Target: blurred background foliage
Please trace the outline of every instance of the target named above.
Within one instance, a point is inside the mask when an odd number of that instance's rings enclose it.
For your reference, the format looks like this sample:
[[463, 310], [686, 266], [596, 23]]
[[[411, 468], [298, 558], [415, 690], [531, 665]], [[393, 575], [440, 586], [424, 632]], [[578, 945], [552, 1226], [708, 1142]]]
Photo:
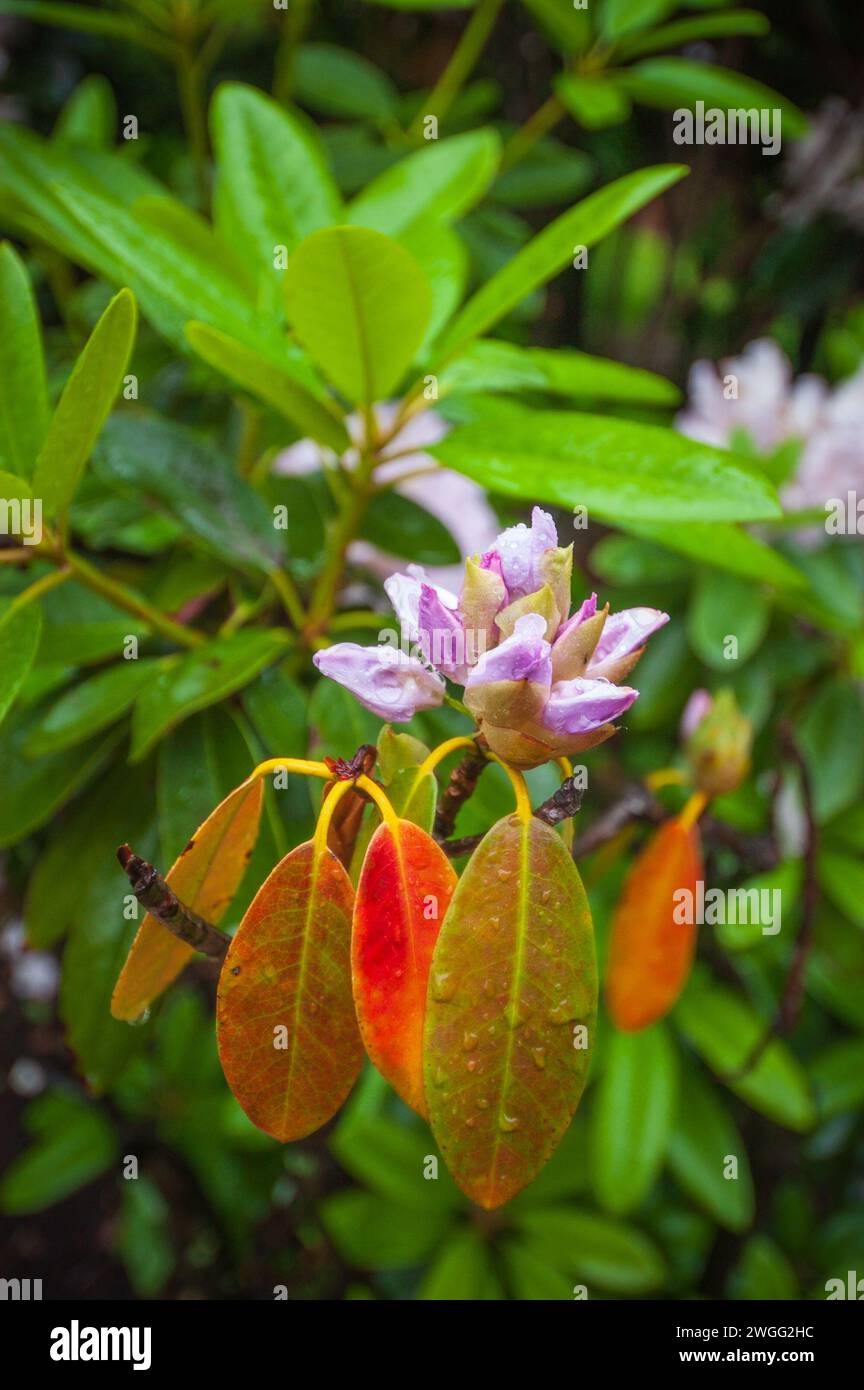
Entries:
[[[861, 704], [864, 550], [858, 538], [813, 550], [773, 536], [798, 576], [737, 574], [710, 553], [687, 554], [595, 524], [576, 534], [579, 599], [594, 584], [615, 608], [650, 603], [674, 615], [641, 662], [628, 734], [591, 755], [586, 822], [633, 780], [675, 759], [680, 711], [695, 686], [731, 685], [757, 729], [753, 776], [713, 811], [747, 837], [767, 831], [778, 722], [791, 721], [814, 780], [821, 894], [796, 1035], [773, 1043], [746, 1079], [734, 1079], [743, 1051], [773, 1017], [790, 967], [801, 886], [800, 795], [788, 788], [783, 863], [760, 877], [735, 846], [711, 849], [709, 883], [783, 887], [784, 929], [776, 938], [737, 927], [704, 932], [702, 960], [674, 1017], [633, 1038], [602, 1027], [589, 1092], [559, 1152], [534, 1185], [498, 1213], [473, 1210], [444, 1172], [422, 1178], [432, 1138], [370, 1069], [329, 1131], [286, 1149], [254, 1130], [228, 1092], [215, 1055], [211, 966], [196, 964], [140, 1028], [111, 1021], [107, 1001], [136, 923], [118, 923], [120, 840], [166, 867], [204, 816], [264, 755], [346, 754], [378, 734], [377, 721], [292, 655], [263, 671], [253, 651], [130, 768], [122, 754], [123, 722], [72, 723], [52, 741], [43, 702], [112, 658], [135, 625], [106, 600], [76, 587], [46, 595], [42, 643], [19, 716], [0, 730], [0, 845], [4, 846], [0, 1130], [3, 1272], [43, 1278], [47, 1296], [354, 1298], [567, 1299], [584, 1283], [593, 1297], [823, 1298], [825, 1280], [862, 1267], [864, 1159], [864, 729]], [[209, 162], [204, 100], [220, 80], [244, 81], [293, 103], [314, 123], [340, 189], [351, 196], [418, 143], [417, 119], [470, 22], [478, 60], [441, 120], [443, 135], [494, 125], [504, 141], [504, 170], [457, 227], [471, 285], [482, 283], [560, 209], [616, 176], [684, 153], [693, 171], [681, 187], [592, 250], [589, 275], [570, 274], [531, 294], [496, 330], [511, 343], [579, 348], [664, 374], [683, 389], [691, 362], [737, 352], [755, 336], [773, 335], [796, 366], [840, 381], [864, 359], [861, 221], [849, 215], [864, 176], [851, 110], [827, 148], [848, 201], [818, 197], [812, 168], [803, 180], [790, 143], [776, 159], [746, 147], [674, 147], [669, 111], [696, 94], [737, 106], [759, 81], [788, 98], [790, 130], [833, 98], [856, 102], [862, 58], [860, 15], [843, 0], [756, 5], [742, 15], [721, 3], [612, 0], [596, 5], [607, 54], [600, 62], [586, 15], [549, 0], [449, 9], [432, 0], [295, 0], [284, 13], [267, 3], [146, 0], [97, 6], [0, 2], [6, 152], [26, 127], [49, 139], [58, 179], [88, 177], [123, 201], [144, 195], [154, 175], [191, 209], [205, 209]], [[133, 361], [153, 429], [138, 428], [130, 477], [103, 447], [72, 513], [73, 534], [163, 610], [251, 601], [243, 570], [249, 543], [230, 479], [299, 437], [283, 420], [209, 370], [144, 316]], [[111, 292], [112, 275], [91, 275], [0, 172], [0, 223], [24, 251], [45, 327], [52, 400]], [[267, 502], [288, 501], [287, 567], [301, 585], [318, 571], [328, 504], [313, 478], [266, 478], [254, 479]], [[393, 502], [369, 517], [365, 538], [402, 560], [452, 564], [459, 548], [429, 513]], [[270, 800], [263, 835], [228, 921], [236, 923], [275, 858], [309, 835], [314, 812], [305, 786]], [[609, 922], [636, 831], [585, 864], [602, 959]], [[506, 781], [490, 768], [460, 817], [457, 834], [482, 830], [510, 807]], [[430, 743], [464, 728], [447, 710], [417, 718], [411, 729]], [[734, 675], [718, 656], [733, 613], [742, 639]], [[557, 783], [546, 768], [529, 776], [538, 801]], [[722, 1180], [717, 1153], [739, 1157], [738, 1181]], [[630, 414], [672, 419], [673, 397]], [[525, 515], [520, 503], [496, 498], [502, 522]], [[138, 139], [117, 142], [128, 114], [138, 118]], [[23, 582], [8, 570], [0, 576], [6, 598]], [[226, 588], [222, 555], [242, 557]], [[729, 71], [712, 88], [700, 63]], [[123, 1180], [129, 1156], [138, 1160], [138, 1180]], [[124, 166], [99, 161], [115, 145]]]

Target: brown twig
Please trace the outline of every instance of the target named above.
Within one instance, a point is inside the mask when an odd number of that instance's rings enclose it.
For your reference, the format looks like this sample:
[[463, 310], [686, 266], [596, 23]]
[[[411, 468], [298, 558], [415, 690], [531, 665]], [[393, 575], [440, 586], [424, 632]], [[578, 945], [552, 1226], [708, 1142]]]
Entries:
[[658, 824], [667, 814], [649, 790], [640, 784], [636, 784], [626, 790], [623, 796], [607, 810], [580, 836], [573, 842], [572, 853], [574, 859], [585, 858], [617, 835], [633, 820], [640, 820]]
[[434, 835], [438, 839], [446, 842], [452, 834], [459, 811], [475, 790], [479, 778], [488, 761], [480, 749], [469, 751], [452, 772], [437, 807], [434, 825]]
[[[576, 777], [568, 777], [555, 792], [534, 811], [534, 817], [551, 826], [555, 826], [567, 819], [576, 815], [580, 808], [584, 790], [576, 784]], [[484, 837], [485, 832], [454, 840], [445, 840], [440, 846], [449, 858], [456, 858], [473, 851]], [[436, 834], [438, 827], [438, 821], [436, 816]]]
[[135, 897], [166, 928], [194, 949], [214, 959], [224, 959], [228, 949], [230, 938], [182, 903], [153, 866], [133, 853], [128, 845], [124, 844], [117, 849], [117, 858], [128, 877]]

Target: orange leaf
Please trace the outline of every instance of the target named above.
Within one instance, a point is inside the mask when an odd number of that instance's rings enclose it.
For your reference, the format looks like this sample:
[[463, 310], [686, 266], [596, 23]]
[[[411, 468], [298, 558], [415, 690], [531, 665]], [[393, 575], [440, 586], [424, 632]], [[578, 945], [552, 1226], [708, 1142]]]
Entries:
[[678, 818], [667, 821], [651, 838], [631, 867], [613, 917], [606, 989], [607, 1005], [614, 1024], [623, 1031], [637, 1031], [665, 1016], [676, 1002], [690, 973], [696, 940], [696, 924], [674, 920], [682, 914], [673, 895], [684, 888], [690, 892], [692, 905], [703, 873], [698, 826], [688, 825]]
[[[215, 925], [221, 920], [236, 892], [257, 839], [263, 795], [263, 781], [257, 780], [241, 784], [205, 820], [170, 870], [166, 880], [183, 904]], [[138, 931], [116, 983], [110, 1009], [115, 1018], [134, 1022], [154, 1000], [176, 978], [195, 952], [147, 913]]]
[[311, 840], [290, 852], [272, 872], [255, 897], [233, 939], [221, 971], [217, 996], [217, 1039], [222, 1066], [232, 1091], [249, 1118], [261, 1129], [284, 1142], [301, 1139], [319, 1128], [339, 1110], [358, 1076], [363, 1056], [351, 992], [350, 947], [354, 890], [344, 867], [328, 848], [319, 852]]
[[423, 1034], [428, 980], [433, 948], [457, 881], [455, 872], [436, 842], [421, 827], [400, 819], [393, 828], [385, 822], [373, 834], [363, 863], [355, 904], [352, 949], [353, 988], [361, 1034], [370, 1059], [403, 1099], [425, 1118], [427, 1113], [423, 1082]]

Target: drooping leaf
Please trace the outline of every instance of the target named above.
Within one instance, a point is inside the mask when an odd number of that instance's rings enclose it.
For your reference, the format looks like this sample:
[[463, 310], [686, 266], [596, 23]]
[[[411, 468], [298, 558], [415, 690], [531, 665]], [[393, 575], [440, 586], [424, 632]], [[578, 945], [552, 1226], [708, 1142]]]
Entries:
[[833, 1044], [817, 1055], [810, 1065], [809, 1070], [817, 1105], [819, 1116], [822, 1121], [859, 1109], [864, 1101], [864, 1038], [857, 1037]]
[[161, 670], [137, 697], [133, 712], [131, 761], [139, 761], [165, 733], [191, 714], [214, 704], [241, 688], [284, 653], [287, 633], [280, 629], [270, 631], [258, 629], [215, 640], [164, 664]]
[[102, 1109], [95, 1104], [53, 1089], [32, 1101], [26, 1109], [24, 1124], [34, 1141], [7, 1168], [0, 1184], [0, 1210], [7, 1214], [20, 1215], [43, 1210], [93, 1180], [106, 1170], [116, 1158], [118, 1143], [113, 1125]]
[[864, 930], [864, 861], [851, 855], [826, 850], [820, 853], [818, 860], [818, 874], [820, 884], [825, 895], [845, 916], [850, 921]]
[[284, 858], [261, 887], [231, 943], [221, 972], [217, 996], [217, 1038], [221, 1062], [231, 1089], [252, 1122], [284, 1143], [301, 1138], [317, 1130], [340, 1108], [359, 1074], [363, 1053], [355, 1017], [351, 987], [350, 940], [354, 891], [345, 869], [329, 850], [307, 841]]
[[90, 74], [79, 82], [67, 99], [58, 116], [54, 126], [52, 137], [54, 141], [64, 145], [84, 145], [99, 149], [109, 147], [114, 140], [117, 122], [117, 107], [112, 88], [107, 79], [99, 74]]
[[487, 1301], [503, 1298], [503, 1292], [498, 1284], [488, 1245], [479, 1231], [469, 1228], [462, 1228], [453, 1233], [442, 1247], [426, 1274], [418, 1295], [421, 1300], [436, 1301]]
[[151, 504], [162, 513], [181, 521], [185, 529], [212, 555], [223, 561], [227, 559], [245, 570], [268, 573], [280, 563], [281, 550], [271, 514], [264, 502], [237, 472], [232, 459], [194, 430], [157, 415], [142, 413], [118, 415], [108, 422], [94, 455], [94, 469], [98, 477], [138, 502]]
[[696, 826], [687, 826], [677, 817], [667, 821], [652, 836], [631, 867], [614, 914], [610, 941], [606, 995], [610, 1016], [621, 1031], [637, 1031], [666, 1016], [686, 984], [693, 958], [697, 931], [693, 920], [698, 882], [703, 878], [699, 831]]
[[400, 1269], [420, 1265], [427, 1259], [447, 1229], [437, 1209], [415, 1210], [402, 1207], [374, 1194], [351, 1188], [328, 1196], [318, 1207], [318, 1214], [329, 1237], [348, 1264], [367, 1269]]
[[408, 498], [388, 489], [375, 495], [365, 514], [360, 531], [360, 536], [386, 553], [408, 558], [415, 563], [423, 565], [457, 565], [461, 559], [459, 548], [444, 524], [430, 512]]
[[510, 816], [499, 821], [482, 841], [463, 873], [443, 925], [432, 963], [425, 1043], [426, 1088], [433, 1131], [449, 1169], [464, 1192], [481, 1206], [500, 1206], [533, 1179], [550, 1156], [570, 1122], [584, 1088], [593, 1038], [597, 988], [592, 923], [588, 904], [576, 867], [558, 835], [542, 822]]
[[295, 54], [294, 85], [298, 100], [312, 109], [328, 115], [371, 120], [383, 123], [397, 115], [397, 94], [388, 76], [367, 59], [349, 49], [326, 43], [303, 43]]
[[590, 1299], [595, 1287], [615, 1293], [648, 1293], [665, 1284], [666, 1272], [662, 1257], [653, 1242], [636, 1228], [614, 1219], [576, 1210], [571, 1205], [536, 1209], [525, 1208], [514, 1218], [518, 1229], [537, 1257], [571, 1278], [585, 1282]]
[[217, 160], [216, 206], [218, 223], [230, 240], [244, 245], [262, 270], [276, 278], [274, 258], [280, 245], [291, 251], [307, 235], [340, 219], [341, 200], [319, 149], [307, 125], [261, 91], [241, 83], [229, 82], [218, 87], [211, 109], [211, 125]]
[[47, 428], [48, 410], [44, 362], [41, 335], [35, 301], [29, 278], [19, 257], [7, 242], [0, 245], [0, 465], [25, 478], [30, 476]]
[[445, 224], [461, 216], [483, 196], [496, 169], [500, 151], [500, 140], [492, 129], [481, 129], [430, 143], [423, 149], [409, 155], [374, 179], [352, 203], [346, 218], [351, 224], [370, 228], [397, 238], [419, 220]]
[[291, 362], [286, 358], [285, 368], [280, 371], [273, 362], [263, 358], [252, 349], [205, 324], [190, 322], [186, 329], [186, 335], [192, 347], [204, 361], [265, 402], [294, 424], [306, 435], [341, 454], [351, 446], [344, 426], [334, 413], [293, 377], [289, 369]]
[[650, 27], [676, 8], [675, 0], [604, 0], [600, 21], [603, 37], [613, 42], [631, 31]]
[[681, 397], [674, 384], [651, 372], [585, 353], [561, 349], [524, 348], [504, 341], [482, 338], [450, 364], [440, 376], [439, 394], [466, 393], [510, 394], [521, 391], [546, 392], [573, 400], [619, 402], [674, 407]]
[[607, 1041], [604, 1065], [593, 1104], [592, 1126], [593, 1188], [600, 1204], [613, 1213], [623, 1215], [638, 1207], [649, 1191], [662, 1165], [678, 1099], [678, 1068], [676, 1052], [662, 1023], [638, 1034], [614, 1033]]
[[[711, 573], [700, 578], [694, 587], [687, 614], [687, 629], [691, 646], [705, 664], [717, 670], [729, 670], [733, 660], [740, 664], [746, 662], [760, 646], [770, 623], [771, 611], [763, 593], [745, 578]], [[735, 638], [735, 647], [730, 649], [729, 638]]]
[[804, 134], [807, 128], [806, 118], [795, 105], [775, 91], [747, 76], [712, 64], [699, 62], [686, 58], [665, 56], [660, 58], [650, 58], [619, 74], [617, 80], [633, 100], [652, 106], [675, 109], [694, 106], [700, 100], [706, 108], [780, 110], [783, 134], [796, 138]]
[[84, 32], [102, 34], [151, 49], [165, 57], [174, 57], [175, 51], [173, 43], [152, 27], [138, 23], [133, 18], [111, 12], [99, 11], [77, 4], [57, 2], [52, 4], [47, 0], [4, 0], [0, 9], [3, 13], [17, 15], [33, 21]]
[[484, 333], [535, 289], [554, 276], [573, 260], [575, 246], [589, 247], [686, 174], [686, 166], [670, 165], [646, 169], [627, 175], [589, 196], [553, 221], [528, 245], [507, 262], [501, 270], [486, 281], [463, 309], [438, 342], [434, 356], [434, 365], [441, 366], [462, 351], [472, 339]]
[[602, 129], [622, 123], [628, 118], [631, 108], [629, 98], [616, 84], [614, 80], [602, 74], [590, 77], [562, 74], [554, 81], [554, 90], [567, 109], [581, 125], [590, 130]]
[[479, 397], [447, 404], [443, 412], [458, 425], [449, 435], [426, 450], [495, 493], [549, 502], [570, 509], [576, 505], [587, 506], [589, 513], [614, 523], [623, 515], [645, 521], [723, 521], [767, 519], [780, 513], [775, 491], [763, 475], [732, 454], [691, 440], [664, 427], [584, 413], [531, 410], [520, 404], [491, 397]]
[[137, 311], [134, 296], [127, 290], [122, 290], [113, 299], [96, 325], [65, 386], [37, 458], [33, 481], [34, 494], [42, 498], [47, 514], [55, 515], [65, 511], [73, 496], [88, 458], [122, 384], [135, 338]]
[[685, 525], [641, 521], [622, 515], [616, 520], [621, 529], [703, 564], [761, 583], [768, 583], [781, 588], [803, 588], [807, 581], [797, 566], [756, 536], [744, 529], [720, 522], [689, 522]]
[[[668, 1143], [668, 1165], [676, 1180], [685, 1192], [726, 1229], [736, 1232], [746, 1229], [752, 1222], [755, 1204], [753, 1184], [746, 1147], [726, 1105], [713, 1087], [701, 1078], [691, 1065], [683, 1072], [680, 1102]], [[730, 1158], [735, 1160], [734, 1171], [729, 1165]]]
[[54, 811], [92, 778], [108, 758], [118, 742], [117, 732], [111, 731], [91, 739], [73, 750], [66, 750], [34, 760], [26, 757], [23, 750], [32, 728], [42, 717], [42, 706], [12, 712], [0, 729], [0, 764], [2, 768], [3, 794], [0, 798], [0, 849], [17, 843], [48, 820]]
[[[120, 719], [130, 706], [146, 683], [154, 677], [160, 663], [152, 658], [132, 661], [123, 661], [74, 686], [53, 703], [40, 723], [33, 728], [25, 746], [25, 754], [36, 756], [73, 746]], [[0, 619], [0, 640], [2, 640], [2, 619]]]
[[[198, 829], [165, 878], [183, 904], [216, 926], [224, 915], [242, 878], [257, 837], [263, 797], [263, 783], [260, 779], [242, 784], [221, 803]], [[131, 1022], [140, 1017], [155, 999], [174, 980], [195, 952], [148, 914], [142, 922], [116, 984], [111, 1005], [113, 1017]]]
[[749, 1239], [742, 1252], [741, 1259], [731, 1275], [728, 1284], [728, 1298], [735, 1300], [744, 1300], [792, 1302], [800, 1298], [800, 1289], [795, 1271], [787, 1256], [772, 1238], [766, 1235], [754, 1235]]
[[118, 1234], [118, 1250], [132, 1287], [140, 1298], [155, 1298], [161, 1293], [174, 1267], [176, 1258], [171, 1235], [171, 1209], [155, 1182], [142, 1173], [136, 1180], [123, 1183], [123, 1203]]
[[378, 232], [359, 227], [326, 228], [303, 241], [290, 258], [284, 281], [288, 316], [303, 346], [336, 387], [352, 402], [371, 403], [387, 396], [398, 384], [422, 340], [431, 310], [431, 295], [428, 283], [412, 256], [396, 242]]
[[753, 10], [732, 10], [720, 13], [686, 18], [653, 28], [646, 33], [632, 31], [616, 44], [616, 60], [629, 59], [649, 53], [678, 47], [701, 40], [740, 34], [763, 35], [769, 31], [770, 23], [766, 16]]
[[0, 723], [4, 719], [16, 697], [32, 665], [40, 642], [42, 627], [42, 616], [38, 603], [32, 602], [23, 607], [16, 607], [14, 603], [0, 611]]
[[768, 1026], [743, 999], [724, 986], [711, 983], [701, 977], [695, 977], [676, 1008], [675, 1022], [688, 1041], [702, 1057], [718, 1078], [756, 1110], [790, 1129], [804, 1132], [812, 1127], [815, 1117], [812, 1095], [803, 1068], [783, 1041], [775, 1037], [768, 1042], [755, 1065], [745, 1069], [745, 1065], [764, 1038]]
[[864, 703], [858, 683], [838, 678], [824, 684], [809, 698], [796, 733], [810, 770], [816, 818], [820, 824], [854, 804], [860, 796], [864, 780]]
[[456, 884], [456, 873], [438, 846], [423, 829], [401, 819], [396, 825], [382, 824], [373, 834], [363, 863], [355, 903], [352, 948], [353, 989], [361, 1035], [370, 1059], [403, 1099], [424, 1117], [428, 1112], [423, 1077], [423, 1032], [430, 965], [437, 936]]

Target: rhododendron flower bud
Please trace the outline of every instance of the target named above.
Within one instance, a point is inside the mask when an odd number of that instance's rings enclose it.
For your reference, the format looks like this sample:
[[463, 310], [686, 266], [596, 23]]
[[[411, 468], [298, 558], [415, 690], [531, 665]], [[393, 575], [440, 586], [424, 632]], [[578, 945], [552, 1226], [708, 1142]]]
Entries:
[[682, 718], [682, 736], [685, 740], [685, 751], [697, 787], [711, 797], [735, 790], [748, 775], [753, 732], [751, 721], [740, 712], [733, 691], [725, 689], [712, 696], [707, 691], [699, 690], [691, 696]]
[[383, 719], [406, 723], [419, 711], [436, 707], [443, 703], [445, 688], [443, 680], [420, 661], [392, 647], [364, 647], [354, 643], [339, 643], [316, 653], [312, 659], [317, 669], [350, 690], [366, 708]]

